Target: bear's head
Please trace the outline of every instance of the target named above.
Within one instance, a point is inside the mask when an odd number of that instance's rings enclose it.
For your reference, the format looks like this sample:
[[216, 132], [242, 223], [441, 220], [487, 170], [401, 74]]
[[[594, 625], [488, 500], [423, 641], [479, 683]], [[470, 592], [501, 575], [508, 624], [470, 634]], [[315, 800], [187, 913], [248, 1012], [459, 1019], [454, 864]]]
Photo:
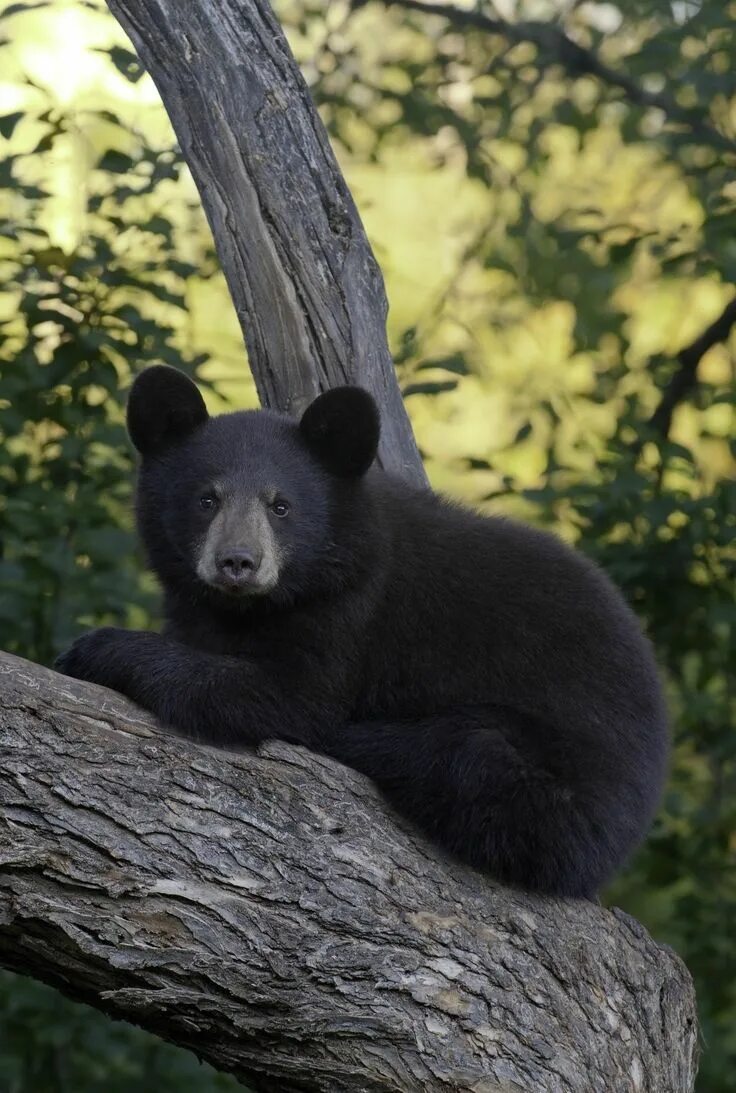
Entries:
[[231, 413], [210, 418], [196, 384], [176, 369], [153, 365], [138, 376], [131, 389], [127, 413], [129, 435], [142, 457], [137, 498], [138, 526], [152, 565], [168, 590], [207, 591], [220, 606], [242, 606], [260, 597], [288, 603], [344, 579], [352, 552], [359, 551], [361, 517], [367, 502], [360, 482], [376, 456], [380, 420], [372, 397], [359, 387], [339, 387], [317, 397], [298, 422], [285, 415], [263, 410]]

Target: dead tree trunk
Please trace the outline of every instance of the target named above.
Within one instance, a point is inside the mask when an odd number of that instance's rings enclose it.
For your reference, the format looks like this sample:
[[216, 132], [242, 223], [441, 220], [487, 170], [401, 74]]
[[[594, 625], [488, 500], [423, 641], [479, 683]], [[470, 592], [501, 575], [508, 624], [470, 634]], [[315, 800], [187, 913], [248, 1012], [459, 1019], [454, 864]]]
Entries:
[[32, 975], [191, 1049], [221, 1070], [233, 1072], [256, 1090], [382, 1093], [389, 1091], [472, 1091], [476, 1093], [688, 1093], [694, 1082], [696, 1038], [694, 1000], [689, 974], [674, 953], [656, 945], [633, 919], [591, 904], [534, 898], [502, 888], [442, 857], [387, 808], [367, 779], [296, 746], [270, 745], [258, 753], [229, 754], [159, 733], [150, 717], [113, 692], [74, 681], [6, 654], [0, 654], [0, 959], [7, 968]]
[[386, 338], [386, 300], [381, 274], [307, 88], [281, 30], [265, 0], [108, 0], [108, 6], [129, 35], [160, 93], [201, 196], [245, 338], [258, 393], [264, 405], [298, 414], [320, 390], [355, 381], [372, 391], [382, 409], [381, 465], [420, 485], [427, 482], [400, 395]]

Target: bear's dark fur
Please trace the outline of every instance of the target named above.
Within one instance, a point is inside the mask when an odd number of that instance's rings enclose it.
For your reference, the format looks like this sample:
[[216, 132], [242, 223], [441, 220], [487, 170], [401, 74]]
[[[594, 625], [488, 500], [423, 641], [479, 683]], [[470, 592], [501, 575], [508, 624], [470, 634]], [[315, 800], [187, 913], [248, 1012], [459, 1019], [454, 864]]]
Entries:
[[106, 628], [84, 635], [57, 661], [60, 671], [118, 689], [183, 734], [225, 746], [281, 737], [329, 754], [373, 778], [393, 805], [453, 855], [506, 882], [545, 892], [592, 898], [645, 835], [660, 794], [668, 749], [666, 717], [652, 651], [631, 611], [601, 571], [550, 535], [505, 520], [486, 518], [371, 470], [378, 440], [378, 415], [370, 396], [355, 387], [329, 391], [310, 406], [299, 423], [270, 411], [241, 412], [210, 419], [195, 385], [173, 369], [153, 367], [136, 379], [127, 413], [131, 437], [142, 455], [137, 506], [140, 534], [165, 593], [166, 626], [162, 635]]

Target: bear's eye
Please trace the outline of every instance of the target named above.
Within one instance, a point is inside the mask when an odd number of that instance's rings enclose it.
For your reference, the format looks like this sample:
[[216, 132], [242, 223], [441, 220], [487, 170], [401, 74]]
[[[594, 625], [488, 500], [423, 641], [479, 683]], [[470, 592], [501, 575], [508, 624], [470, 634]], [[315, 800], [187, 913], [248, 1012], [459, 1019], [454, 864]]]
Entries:
[[288, 503], [282, 499], [276, 499], [271, 506], [272, 511], [277, 517], [282, 518], [286, 516], [290, 511], [290, 507]]
[[207, 494], [200, 497], [199, 502], [201, 508], [208, 511], [213, 509], [216, 505], [216, 499], [212, 494]]

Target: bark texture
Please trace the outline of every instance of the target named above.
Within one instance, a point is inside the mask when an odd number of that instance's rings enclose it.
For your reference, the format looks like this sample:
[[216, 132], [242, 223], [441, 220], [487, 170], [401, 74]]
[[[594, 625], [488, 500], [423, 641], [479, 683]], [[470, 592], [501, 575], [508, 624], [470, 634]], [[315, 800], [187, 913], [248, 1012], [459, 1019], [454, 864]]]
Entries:
[[157, 86], [202, 199], [245, 338], [258, 393], [264, 405], [298, 414], [320, 391], [352, 381], [373, 392], [382, 411], [382, 440], [378, 459], [385, 468], [421, 485], [427, 482], [399, 392], [385, 331], [387, 306], [382, 277], [305, 82], [266, 0], [108, 0], [108, 5], [134, 43], [139, 56]]
[[693, 989], [687, 971], [674, 953], [655, 944], [638, 924], [623, 913], [588, 904], [535, 898], [509, 891], [442, 857], [387, 808], [367, 779], [301, 748], [272, 743], [257, 754], [218, 751], [161, 733], [150, 717], [113, 692], [69, 679], [6, 654], [0, 654], [0, 961], [196, 1051], [203, 1058], [263, 1091], [472, 1091], [476, 1093], [688, 1093], [694, 1084], [696, 1041]]

